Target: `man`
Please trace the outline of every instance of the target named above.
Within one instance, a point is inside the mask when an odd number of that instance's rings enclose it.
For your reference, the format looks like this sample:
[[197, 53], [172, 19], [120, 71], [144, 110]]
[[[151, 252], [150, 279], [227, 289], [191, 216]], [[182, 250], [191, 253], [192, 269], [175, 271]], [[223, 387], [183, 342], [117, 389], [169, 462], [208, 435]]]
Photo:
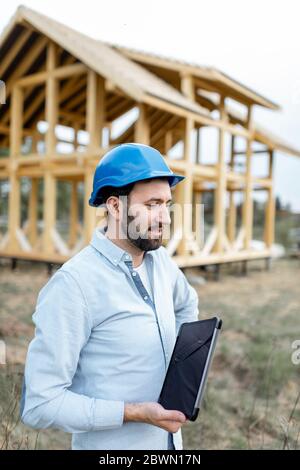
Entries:
[[21, 405], [22, 422], [34, 428], [56, 428], [72, 433], [72, 449], [182, 449], [181, 425], [187, 420], [184, 414], [176, 410], [167, 410], [157, 403], [180, 323], [198, 320], [198, 298], [196, 292], [188, 283], [184, 275], [162, 245], [163, 231], [170, 223], [171, 188], [185, 177], [172, 173], [159, 152], [148, 146], [137, 144], [123, 144], [111, 150], [100, 160], [95, 173], [93, 190], [89, 203], [96, 207], [105, 203], [108, 212], [107, 227], [95, 230], [90, 244], [64, 264], [53, 276], [40, 292], [33, 320], [36, 326], [35, 337], [29, 345], [26, 363]]

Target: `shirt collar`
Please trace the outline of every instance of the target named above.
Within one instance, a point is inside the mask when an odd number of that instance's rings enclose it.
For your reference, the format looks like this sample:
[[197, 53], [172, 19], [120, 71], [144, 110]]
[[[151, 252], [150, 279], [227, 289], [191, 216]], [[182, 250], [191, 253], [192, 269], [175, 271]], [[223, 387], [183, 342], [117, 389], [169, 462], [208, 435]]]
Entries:
[[[107, 226], [102, 227], [98, 227], [94, 230], [92, 238], [90, 244], [97, 250], [101, 253], [111, 262], [116, 266], [123, 261], [128, 261], [132, 262], [132, 255], [114, 243], [108, 238], [104, 235], [107, 228]], [[144, 259], [149, 256], [152, 258], [153, 255], [151, 251], [144, 253]]]

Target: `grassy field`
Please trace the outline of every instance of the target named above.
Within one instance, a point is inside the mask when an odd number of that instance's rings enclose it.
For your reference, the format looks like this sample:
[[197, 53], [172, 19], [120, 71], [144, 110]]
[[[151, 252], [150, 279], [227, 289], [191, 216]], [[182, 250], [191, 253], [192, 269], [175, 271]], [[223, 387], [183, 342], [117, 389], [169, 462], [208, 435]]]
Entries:
[[[270, 272], [262, 269], [262, 263], [251, 264], [247, 277], [242, 277], [228, 268], [222, 268], [220, 282], [210, 281], [201, 286], [195, 286], [199, 293], [200, 305], [200, 318], [205, 318], [217, 313], [224, 319], [224, 329], [220, 337], [207, 389], [204, 405], [195, 423], [189, 423], [183, 427], [184, 449], [195, 449], [300, 448], [300, 365], [294, 365], [291, 360], [293, 340], [300, 340], [300, 301], [299, 282], [300, 266], [299, 261], [284, 259], [274, 262]], [[0, 449], [70, 449], [70, 435], [55, 430], [38, 432], [27, 428], [18, 420], [20, 389], [27, 346], [34, 332], [31, 320], [38, 292], [48, 279], [45, 268], [23, 264], [14, 273], [3, 263], [0, 267], [0, 339], [4, 339], [7, 346], [7, 365], [0, 365]]]

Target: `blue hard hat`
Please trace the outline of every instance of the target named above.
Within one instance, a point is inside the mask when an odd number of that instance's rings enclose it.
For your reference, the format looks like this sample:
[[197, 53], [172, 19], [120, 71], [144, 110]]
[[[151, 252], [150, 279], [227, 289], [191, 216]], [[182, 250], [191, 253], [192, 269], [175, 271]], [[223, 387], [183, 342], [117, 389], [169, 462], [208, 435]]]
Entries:
[[111, 150], [107, 152], [99, 162], [95, 171], [93, 183], [93, 189], [89, 201], [89, 205], [96, 207], [104, 203], [101, 193], [101, 189], [107, 186], [120, 187], [128, 184], [147, 179], [163, 177], [168, 177], [170, 187], [174, 186], [185, 178], [184, 176], [175, 174], [171, 170], [166, 163], [164, 158], [159, 151], [152, 147], [146, 145], [134, 143], [127, 143], [115, 147]]

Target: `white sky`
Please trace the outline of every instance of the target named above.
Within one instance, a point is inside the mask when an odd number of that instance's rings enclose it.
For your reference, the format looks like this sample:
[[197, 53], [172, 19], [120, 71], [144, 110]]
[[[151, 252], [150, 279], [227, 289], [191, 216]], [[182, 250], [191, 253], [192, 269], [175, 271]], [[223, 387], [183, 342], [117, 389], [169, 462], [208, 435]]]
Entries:
[[[79, 2], [68, 0], [27, 0], [24, 4], [87, 34], [96, 38], [147, 51], [205, 65], [213, 65], [282, 106], [282, 111], [273, 111], [256, 108], [254, 114], [255, 120], [296, 147], [300, 149], [300, 29], [299, 25], [300, 11], [300, 3], [296, 0], [180, 0], [86, 0]], [[275, 166], [275, 191], [281, 198], [284, 203], [290, 202], [294, 211], [300, 212], [300, 158], [276, 153]], [[19, 5], [19, 1], [11, 0], [1, 4], [0, 29], [4, 27]]]

